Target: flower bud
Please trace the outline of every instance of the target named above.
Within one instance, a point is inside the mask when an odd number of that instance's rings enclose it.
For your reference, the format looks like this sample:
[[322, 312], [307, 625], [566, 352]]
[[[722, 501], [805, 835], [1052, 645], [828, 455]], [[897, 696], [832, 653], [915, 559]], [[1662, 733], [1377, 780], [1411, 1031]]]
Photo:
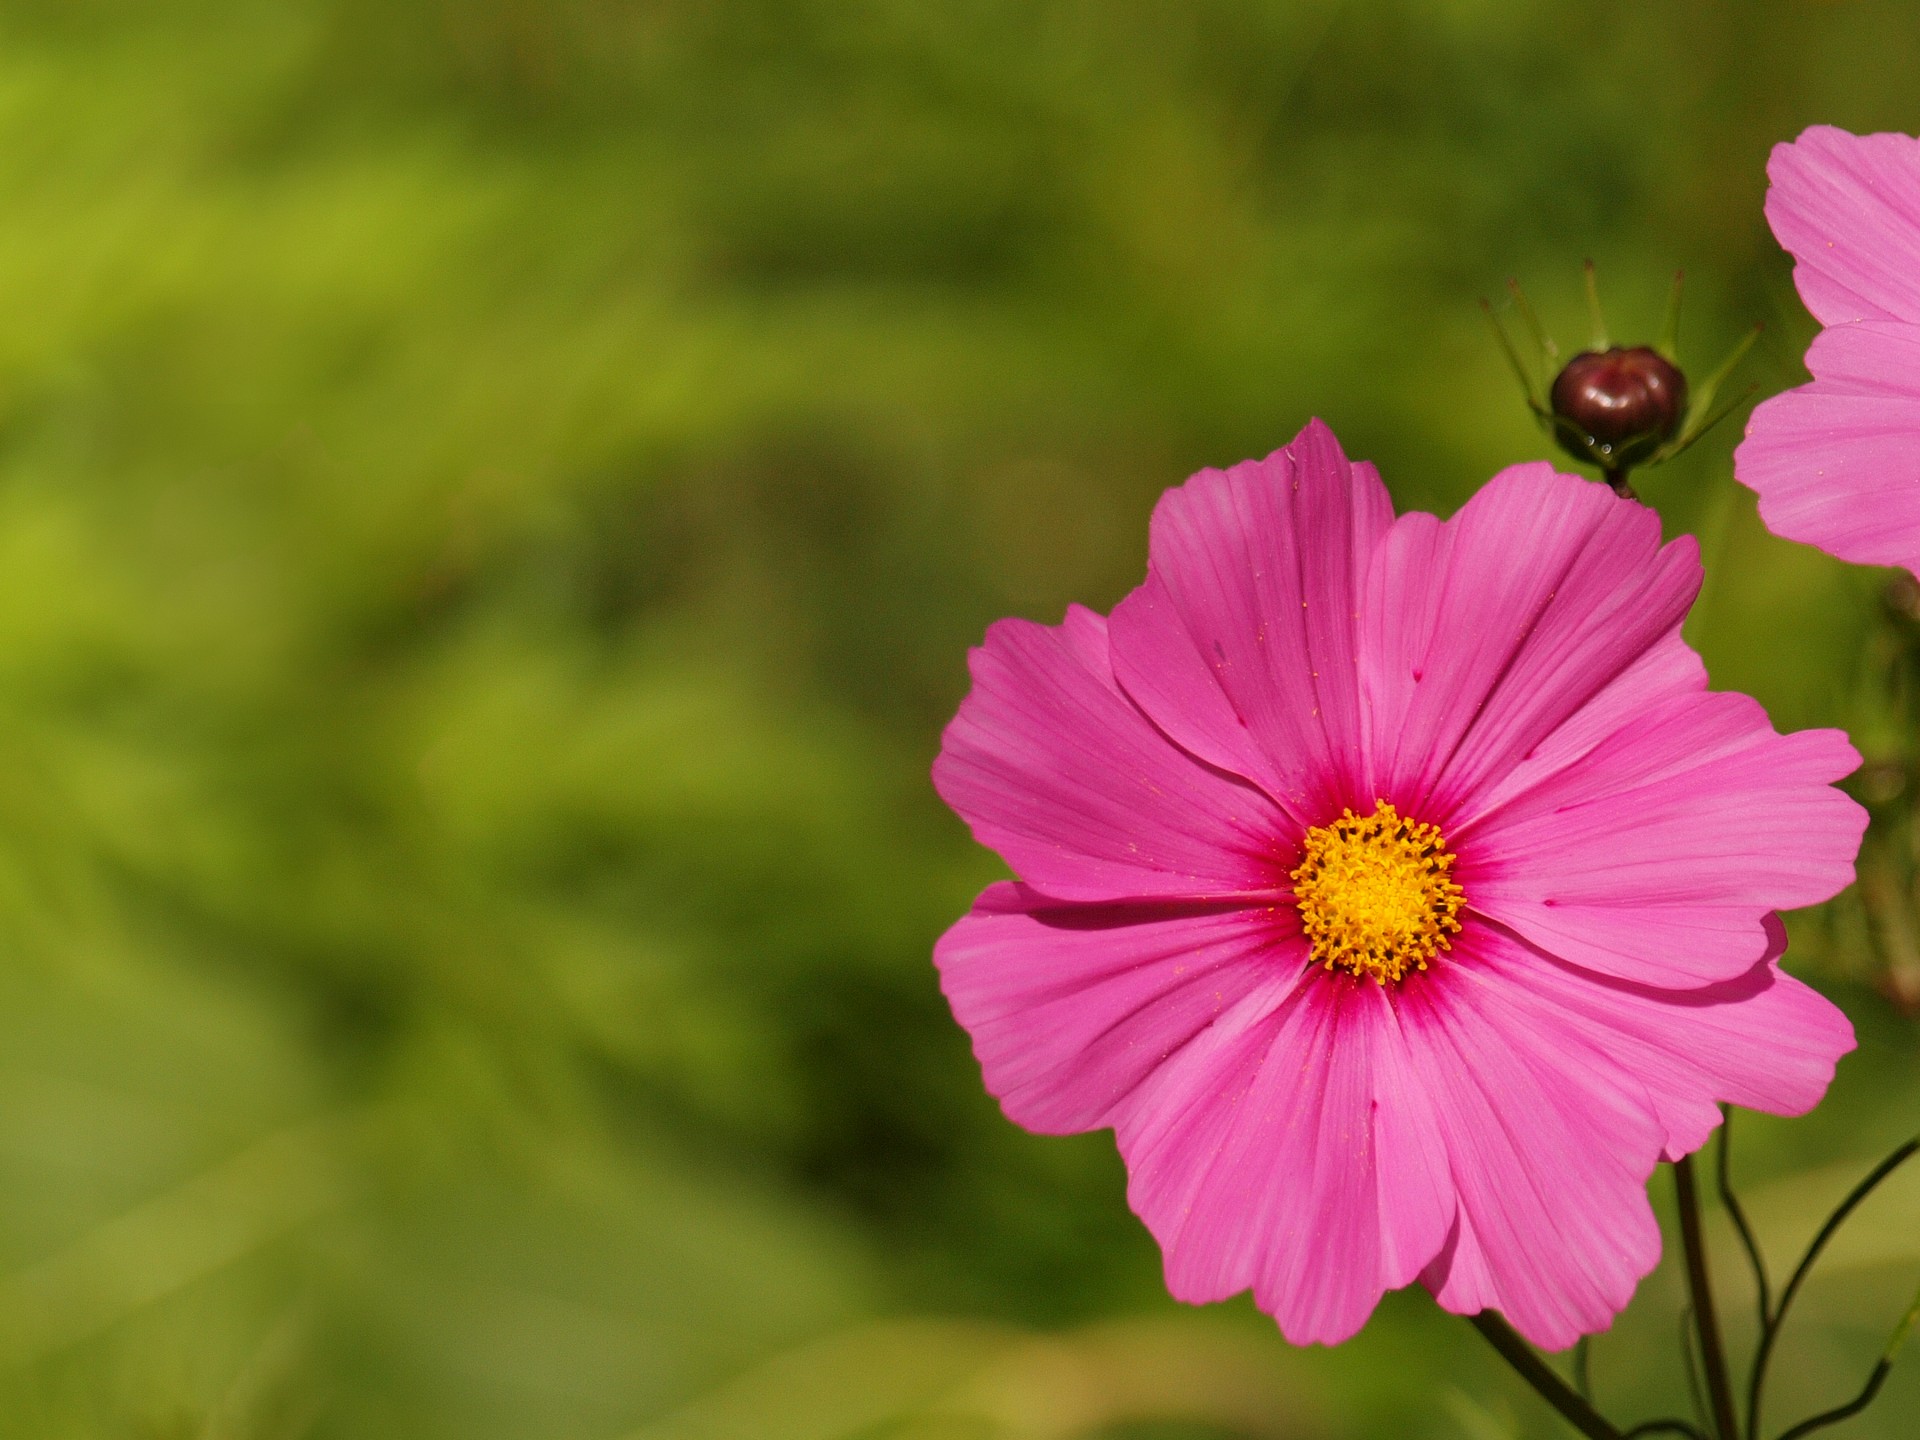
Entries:
[[1603, 351], [1585, 351], [1573, 357], [1555, 379], [1548, 397], [1562, 445], [1578, 458], [1616, 471], [1642, 462], [1676, 433], [1687, 410], [1687, 382], [1681, 370], [1650, 347], [1613, 347]]

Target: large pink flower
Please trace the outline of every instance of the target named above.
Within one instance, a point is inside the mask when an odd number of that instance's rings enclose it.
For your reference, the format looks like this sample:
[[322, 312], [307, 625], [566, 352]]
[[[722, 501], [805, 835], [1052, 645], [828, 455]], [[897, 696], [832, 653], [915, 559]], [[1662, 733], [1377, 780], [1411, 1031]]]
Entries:
[[1776, 237], [1795, 258], [1795, 282], [1808, 309], [1825, 326], [1806, 355], [1813, 381], [1757, 406], [1735, 458], [1736, 477], [1759, 494], [1761, 516], [1773, 531], [1857, 563], [1902, 565], [1920, 575], [1920, 140], [1901, 134], [1856, 135], [1819, 125], [1771, 153], [1766, 214]]
[[1421, 1279], [1451, 1311], [1497, 1308], [1536, 1343], [1557, 1348], [1610, 1323], [1660, 1252], [1644, 1185], [1656, 1163], [1702, 1146], [1724, 1101], [1790, 1115], [1816, 1104], [1853, 1035], [1839, 1011], [1777, 967], [1784, 936], [1773, 911], [1825, 900], [1848, 882], [1865, 814], [1832, 786], [1859, 758], [1838, 731], [1777, 735], [1752, 699], [1713, 692], [1678, 630], [1701, 575], [1691, 539], [1664, 546], [1652, 511], [1539, 463], [1503, 471], [1450, 521], [1394, 512], [1381, 480], [1317, 422], [1268, 460], [1200, 473], [1157, 506], [1147, 580], [1106, 618], [1075, 606], [1058, 627], [1002, 620], [972, 657], [973, 689], [946, 732], [934, 773], [938, 791], [1020, 878], [990, 887], [936, 947], [944, 990], [1008, 1116], [1041, 1133], [1113, 1128], [1130, 1173], [1129, 1201], [1162, 1245], [1170, 1290], [1197, 1303], [1251, 1289], [1292, 1341], [1339, 1341], [1362, 1326], [1384, 1291]]

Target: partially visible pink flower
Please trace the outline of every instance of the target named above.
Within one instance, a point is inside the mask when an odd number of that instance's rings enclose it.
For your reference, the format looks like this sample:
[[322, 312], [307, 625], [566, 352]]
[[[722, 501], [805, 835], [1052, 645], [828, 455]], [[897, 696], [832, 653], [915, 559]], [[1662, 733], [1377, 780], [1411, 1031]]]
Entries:
[[1920, 576], [1920, 140], [1901, 134], [1858, 135], [1818, 125], [1771, 153], [1766, 214], [1777, 240], [1795, 257], [1795, 282], [1807, 307], [1824, 326], [1805, 357], [1814, 380], [1757, 406], [1734, 458], [1736, 476], [1760, 495], [1760, 512], [1769, 529], [1852, 562], [1903, 566]]
[[1421, 1279], [1450, 1311], [1500, 1310], [1535, 1343], [1558, 1348], [1611, 1322], [1660, 1253], [1644, 1185], [1657, 1161], [1695, 1151], [1718, 1123], [1718, 1102], [1795, 1115], [1817, 1103], [1853, 1033], [1836, 1008], [1778, 968], [1784, 933], [1773, 912], [1825, 900], [1849, 881], [1865, 814], [1832, 786], [1859, 758], [1838, 731], [1777, 735], [1754, 700], [1713, 692], [1678, 630], [1701, 578], [1692, 540], [1663, 545], [1653, 512], [1539, 463], [1503, 471], [1451, 520], [1394, 512], [1381, 480], [1317, 422], [1268, 460], [1200, 473], [1157, 505], [1146, 581], [1106, 618], [1074, 606], [1059, 626], [999, 621], [972, 657], [973, 689], [948, 729], [933, 773], [939, 792], [1019, 877], [990, 887], [935, 951], [944, 990], [1008, 1116], [1045, 1134], [1113, 1127], [1129, 1172], [1129, 1202], [1162, 1245], [1170, 1290], [1196, 1303], [1251, 1290], [1294, 1342], [1337, 1342], [1359, 1330], [1385, 1291]]

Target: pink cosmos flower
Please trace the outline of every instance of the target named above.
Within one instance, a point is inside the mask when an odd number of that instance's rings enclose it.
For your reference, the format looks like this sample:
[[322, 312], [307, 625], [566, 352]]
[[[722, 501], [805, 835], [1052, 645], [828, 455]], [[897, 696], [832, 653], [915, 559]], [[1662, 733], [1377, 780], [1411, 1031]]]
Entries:
[[1644, 1185], [1657, 1161], [1695, 1151], [1718, 1123], [1717, 1101], [1793, 1115], [1817, 1103], [1853, 1033], [1839, 1011], [1777, 967], [1785, 936], [1773, 911], [1824, 900], [1848, 883], [1865, 813], [1830, 785], [1859, 762], [1839, 731], [1777, 735], [1754, 700], [1713, 692], [1678, 630], [1701, 577], [1691, 539], [1662, 546], [1657, 516], [1604, 488], [1531, 463], [1500, 473], [1450, 521], [1394, 512], [1374, 468], [1350, 462], [1318, 421], [1268, 460], [1200, 473], [1157, 505], [1146, 581], [1106, 618], [1074, 606], [1059, 627], [1001, 620], [972, 655], [973, 689], [946, 732], [933, 777], [942, 796], [1019, 877], [990, 887], [936, 947], [943, 988], [1008, 1116], [1039, 1133], [1113, 1128], [1129, 1172], [1129, 1201], [1162, 1245], [1170, 1290], [1187, 1302], [1215, 1301], [1249, 1288], [1293, 1342], [1338, 1342], [1360, 1329], [1384, 1291], [1421, 1279], [1450, 1311], [1500, 1310], [1532, 1341], [1555, 1349], [1608, 1324], [1660, 1253]]
[[1760, 496], [1760, 514], [1772, 531], [1857, 563], [1902, 565], [1920, 576], [1920, 140], [1902, 134], [1857, 135], [1818, 125], [1771, 153], [1766, 214], [1777, 240], [1795, 257], [1795, 283], [1807, 307], [1824, 326], [1806, 355], [1813, 381], [1757, 406], [1735, 458], [1736, 476]]

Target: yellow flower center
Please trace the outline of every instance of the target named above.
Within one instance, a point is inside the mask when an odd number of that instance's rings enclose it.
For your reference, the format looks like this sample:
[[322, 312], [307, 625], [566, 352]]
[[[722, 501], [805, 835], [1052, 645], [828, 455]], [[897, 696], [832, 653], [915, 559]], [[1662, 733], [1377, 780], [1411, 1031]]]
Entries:
[[1376, 982], [1399, 981], [1409, 970], [1423, 970], [1461, 928], [1458, 916], [1465, 894], [1450, 876], [1455, 860], [1437, 827], [1400, 815], [1392, 804], [1381, 799], [1372, 814], [1359, 818], [1350, 808], [1328, 825], [1310, 828], [1304, 840], [1304, 859], [1290, 874], [1303, 927], [1315, 958], [1330, 970], [1337, 965], [1358, 977], [1372, 977]]

